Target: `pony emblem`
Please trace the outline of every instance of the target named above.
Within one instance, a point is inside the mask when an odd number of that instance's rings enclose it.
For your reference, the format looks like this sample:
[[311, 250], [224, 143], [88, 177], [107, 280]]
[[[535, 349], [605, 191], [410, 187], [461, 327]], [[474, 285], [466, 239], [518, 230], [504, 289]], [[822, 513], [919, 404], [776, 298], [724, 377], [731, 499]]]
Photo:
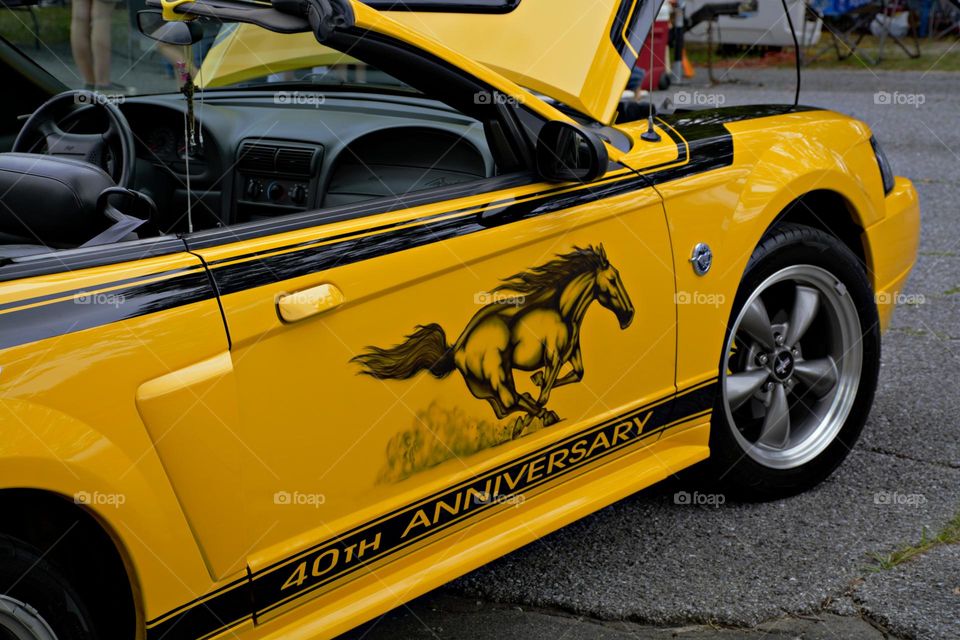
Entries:
[[[476, 313], [455, 343], [448, 345], [444, 329], [437, 324], [421, 325], [400, 344], [389, 348], [370, 347], [350, 361], [360, 364], [362, 373], [383, 380], [406, 380], [425, 370], [440, 380], [458, 370], [475, 398], [488, 401], [499, 420], [521, 411], [529, 420], [519, 420], [514, 430], [515, 438], [530, 420], [538, 417], [546, 427], [561, 420], [547, 405], [554, 389], [582, 381], [584, 369], [580, 340], [580, 329], [586, 313], [595, 300], [615, 314], [623, 331], [630, 326], [634, 316], [634, 308], [617, 269], [609, 263], [604, 248], [600, 246], [574, 249], [544, 264], [512, 276], [491, 292], [493, 301]], [[529, 372], [533, 383], [540, 389], [538, 398], [517, 391], [513, 371]], [[561, 370], [569, 362], [571, 369], [561, 376]]]

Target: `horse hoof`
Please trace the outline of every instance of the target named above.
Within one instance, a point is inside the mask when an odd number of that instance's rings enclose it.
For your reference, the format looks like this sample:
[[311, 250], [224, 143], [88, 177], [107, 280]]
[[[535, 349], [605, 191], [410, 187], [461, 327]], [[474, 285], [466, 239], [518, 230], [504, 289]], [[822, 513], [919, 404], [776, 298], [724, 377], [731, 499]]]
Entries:
[[523, 433], [530, 423], [530, 418], [518, 417], [514, 423], [512, 431], [512, 439], [516, 439], [520, 437]]
[[544, 426], [548, 427], [557, 423], [561, 420], [560, 419], [557, 413], [553, 411], [547, 410], [541, 417]]

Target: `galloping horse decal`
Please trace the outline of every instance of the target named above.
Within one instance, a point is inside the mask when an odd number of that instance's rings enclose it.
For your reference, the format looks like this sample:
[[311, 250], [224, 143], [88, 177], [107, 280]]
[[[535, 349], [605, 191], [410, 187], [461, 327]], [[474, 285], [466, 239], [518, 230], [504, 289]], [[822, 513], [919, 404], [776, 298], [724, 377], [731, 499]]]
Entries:
[[[582, 381], [584, 371], [580, 340], [580, 329], [588, 308], [595, 300], [615, 314], [622, 330], [630, 325], [634, 316], [634, 308], [617, 270], [609, 263], [603, 246], [584, 248], [576, 247], [544, 264], [508, 278], [491, 293], [494, 300], [476, 313], [454, 345], [448, 345], [444, 329], [437, 324], [421, 325], [400, 344], [390, 348], [369, 347], [351, 361], [360, 364], [363, 373], [379, 379], [408, 379], [425, 370], [440, 380], [458, 369], [474, 397], [489, 402], [499, 420], [517, 412], [525, 412], [530, 419], [539, 418], [546, 427], [560, 421], [558, 415], [546, 407], [555, 388]], [[514, 370], [532, 372], [532, 381], [540, 390], [538, 399], [516, 390]], [[561, 376], [561, 368], [569, 362], [572, 370]], [[515, 437], [523, 427], [519, 424], [515, 430]]]

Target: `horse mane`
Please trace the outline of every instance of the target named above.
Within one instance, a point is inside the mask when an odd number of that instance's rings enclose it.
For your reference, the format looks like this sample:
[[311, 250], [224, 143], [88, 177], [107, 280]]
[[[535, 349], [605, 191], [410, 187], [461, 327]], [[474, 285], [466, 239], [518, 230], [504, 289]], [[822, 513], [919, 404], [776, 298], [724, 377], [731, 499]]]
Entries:
[[529, 295], [552, 289], [557, 289], [582, 274], [607, 268], [609, 264], [602, 248], [597, 249], [591, 246], [585, 248], [575, 247], [569, 253], [559, 254], [552, 260], [542, 265], [534, 267], [505, 279], [494, 291], [510, 291], [515, 293]]

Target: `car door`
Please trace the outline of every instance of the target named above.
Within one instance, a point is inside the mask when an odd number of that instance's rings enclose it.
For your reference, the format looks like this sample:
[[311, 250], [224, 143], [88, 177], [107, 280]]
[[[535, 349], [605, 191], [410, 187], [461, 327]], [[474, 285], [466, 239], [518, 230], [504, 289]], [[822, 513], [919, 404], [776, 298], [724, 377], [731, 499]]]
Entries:
[[[509, 509], [512, 498], [531, 499], [583, 470], [603, 464], [614, 452], [643, 447], [669, 420], [640, 409], [674, 394], [676, 338], [672, 253], [661, 198], [645, 177], [612, 161], [605, 175], [589, 184], [542, 182], [528, 166], [469, 183], [419, 191], [415, 198], [395, 197], [189, 235], [188, 246], [205, 261], [218, 290], [231, 341], [230, 359], [239, 399], [239, 434], [248, 463], [241, 465], [249, 567], [257, 620], [351, 580], [360, 568], [375, 568], [470, 524], [470, 518]], [[549, 117], [565, 117], [494, 73], [355, 2], [356, 25], [381, 53], [388, 42], [400, 42], [395, 59], [383, 54], [376, 65], [398, 76], [407, 63], [421, 74], [415, 81], [438, 92], [448, 105], [491, 104], [508, 115], [483, 127], [508, 148], [530, 145], [511, 113], [520, 113], [532, 132]], [[493, 472], [591, 430], [600, 429], [589, 444], [544, 464], [532, 462], [494, 479]], [[634, 166], [658, 166], [678, 160], [677, 144], [665, 139], [634, 155]], [[461, 96], [451, 73], [466, 74], [488, 90]], [[356, 33], [346, 29], [335, 43], [360, 57]], [[225, 494], [238, 488], [213, 478], [207, 489]], [[456, 497], [449, 492], [477, 478], [484, 484]], [[610, 2], [607, 27], [619, 18], [620, 4]], [[327, 153], [341, 145], [343, 132], [332, 131]], [[424, 507], [425, 498], [448, 494], [451, 500]], [[607, 129], [605, 135], [631, 146], [636, 142]], [[209, 54], [222, 70], [228, 63], [216, 49]], [[448, 76], [423, 79], [442, 65]], [[235, 65], [263, 64], [259, 55]], [[329, 128], [318, 110], [316, 130]], [[240, 28], [227, 38], [246, 38]]]
[[[330, 552], [317, 567], [298, 575], [288, 560], [305, 550], [525, 454], [582, 431], [607, 414], [619, 415], [673, 392], [675, 345], [674, 283], [669, 239], [658, 194], [639, 184], [627, 193], [614, 185], [632, 179], [621, 174], [594, 188], [535, 183], [390, 213], [372, 213], [363, 219], [218, 244], [201, 240], [195, 251], [205, 259], [219, 288], [232, 342], [231, 359], [239, 395], [240, 437], [258, 461], [243, 468], [254, 582], [277, 589], [262, 599], [272, 604], [314, 589], [362, 564], [397, 552], [411, 531], [398, 531], [397, 539], [359, 538], [351, 551]], [[529, 403], [540, 395], [544, 375], [550, 376], [554, 387], [542, 413]], [[540, 367], [541, 349], [565, 355], [556, 372]], [[285, 322], [290, 312], [312, 314]], [[496, 226], [483, 221], [493, 208]], [[433, 522], [423, 521], [421, 529], [434, 531]]]

